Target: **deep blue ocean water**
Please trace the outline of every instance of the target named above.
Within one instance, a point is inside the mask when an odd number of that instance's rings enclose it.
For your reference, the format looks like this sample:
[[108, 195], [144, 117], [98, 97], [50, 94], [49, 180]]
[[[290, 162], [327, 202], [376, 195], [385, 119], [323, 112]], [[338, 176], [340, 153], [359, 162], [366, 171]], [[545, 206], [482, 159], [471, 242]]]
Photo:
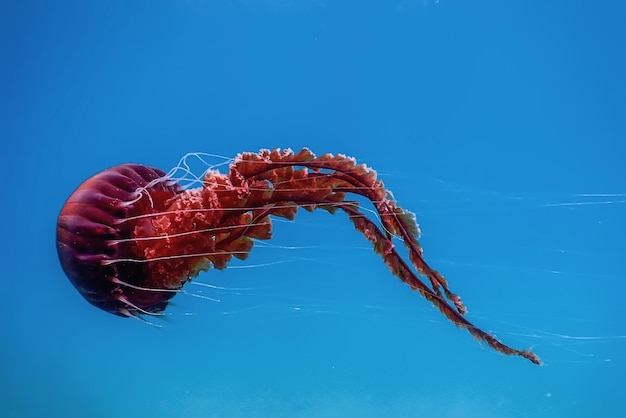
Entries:
[[[0, 156], [5, 177], [0, 208], [4, 228], [0, 256], [3, 268], [0, 332], [0, 417], [625, 417], [626, 328], [621, 307], [625, 289], [626, 209], [626, 101], [625, 6], [615, 1], [328, 1], [324, 0], [55, 1], [0, 1]], [[301, 211], [294, 222], [275, 221], [273, 240], [258, 245], [245, 262], [235, 261], [225, 270], [202, 274], [196, 281], [221, 286], [218, 290], [190, 284], [187, 291], [219, 299], [220, 303], [186, 295], [177, 296], [162, 329], [104, 313], [85, 302], [62, 273], [55, 250], [55, 221], [66, 198], [85, 178], [119, 163], [136, 162], [170, 170], [187, 152], [204, 152], [231, 157], [245, 150], [306, 147], [317, 153], [345, 153], [374, 168], [402, 207], [417, 213], [425, 258], [444, 275], [469, 308], [468, 319], [516, 348], [532, 348], [545, 364], [540, 368], [520, 358], [501, 356], [453, 325], [390, 272], [344, 215]]]

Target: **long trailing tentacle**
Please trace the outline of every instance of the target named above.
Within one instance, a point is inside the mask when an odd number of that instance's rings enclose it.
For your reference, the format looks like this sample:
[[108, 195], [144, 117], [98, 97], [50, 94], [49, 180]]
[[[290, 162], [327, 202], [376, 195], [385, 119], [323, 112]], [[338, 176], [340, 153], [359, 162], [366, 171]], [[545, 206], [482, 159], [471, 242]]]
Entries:
[[[356, 228], [363, 233], [374, 246], [375, 251], [380, 255], [393, 273], [414, 290], [416, 290], [436, 307], [451, 321], [458, 327], [466, 329], [477, 339], [486, 343], [495, 350], [507, 355], [519, 355], [536, 364], [541, 364], [539, 358], [530, 350], [520, 350], [512, 348], [502, 343], [492, 335], [475, 326], [453, 308], [438, 294], [428, 287], [412, 272], [410, 268], [397, 252], [392, 243], [373, 222], [354, 207], [341, 205], [341, 209], [348, 213]], [[433, 270], [422, 260], [425, 267], [436, 274], [439, 274]]]
[[[375, 249], [393, 273], [428, 300], [456, 325], [467, 330], [477, 339], [484, 342], [497, 351], [509, 355], [519, 355], [536, 364], [540, 364], [538, 357], [529, 350], [517, 350], [502, 343], [492, 335], [478, 328], [462, 316], [467, 311], [458, 296], [450, 291], [446, 280], [423, 260], [421, 247], [418, 242], [419, 230], [413, 214], [399, 207], [376, 175], [375, 171], [363, 165], [357, 165], [354, 159], [346, 156], [327, 154], [317, 157], [306, 148], [297, 153], [287, 150], [263, 150], [259, 153], [247, 153], [239, 155], [231, 165], [229, 178], [233, 188], [222, 192], [235, 192], [239, 194], [232, 202], [234, 207], [254, 207], [250, 223], [257, 225], [270, 215], [293, 219], [298, 207], [310, 210], [321, 208], [333, 213], [338, 209], [347, 213], [357, 229], [373, 244]], [[360, 211], [356, 203], [344, 201], [346, 193], [354, 193], [370, 200], [378, 213], [382, 229]], [[398, 253], [392, 241], [393, 236], [399, 237], [408, 249], [410, 261], [419, 274], [429, 279], [432, 288], [426, 286]], [[234, 231], [216, 244], [216, 248], [227, 248], [241, 236], [251, 236], [249, 227], [242, 225], [238, 231]]]

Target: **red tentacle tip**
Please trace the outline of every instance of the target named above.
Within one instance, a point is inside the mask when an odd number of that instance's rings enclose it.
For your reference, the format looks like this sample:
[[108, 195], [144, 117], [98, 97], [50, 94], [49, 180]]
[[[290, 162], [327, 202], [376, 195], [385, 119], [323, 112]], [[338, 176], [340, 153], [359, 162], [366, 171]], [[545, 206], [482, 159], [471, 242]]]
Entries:
[[542, 364], [538, 356], [534, 353], [528, 349], [524, 350], [523, 349], [520, 353], [521, 356], [527, 359], [533, 363], [541, 366]]
[[458, 295], [454, 294], [449, 294], [448, 297], [451, 300], [455, 306], [458, 312], [462, 315], [466, 315], [467, 313], [467, 309]]

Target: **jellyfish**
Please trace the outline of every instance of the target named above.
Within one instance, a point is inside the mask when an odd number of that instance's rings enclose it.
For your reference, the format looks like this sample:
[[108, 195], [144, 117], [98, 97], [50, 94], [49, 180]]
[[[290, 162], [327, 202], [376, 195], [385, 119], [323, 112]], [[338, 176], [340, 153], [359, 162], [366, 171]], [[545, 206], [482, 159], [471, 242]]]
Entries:
[[[89, 303], [107, 312], [124, 317], [142, 318], [151, 315], [161, 315], [175, 295], [181, 292], [184, 285], [209, 268], [224, 269], [233, 258], [246, 260], [256, 240], [269, 240], [272, 236], [272, 216], [293, 220], [299, 208], [309, 211], [320, 209], [330, 213], [343, 212], [370, 243], [392, 273], [427, 300], [449, 320], [498, 352], [523, 357], [538, 365], [540, 359], [529, 349], [520, 350], [509, 347], [465, 318], [466, 309], [460, 297], [451, 291], [445, 278], [426, 263], [418, 240], [419, 230], [414, 214], [400, 207], [372, 169], [343, 154], [317, 156], [305, 148], [298, 152], [277, 149], [241, 153], [233, 159], [226, 175], [210, 167], [203, 175], [200, 188], [184, 187], [172, 176], [159, 169], [137, 164], [123, 164], [98, 173], [81, 184], [70, 196], [61, 210], [57, 225], [57, 251], [62, 268], [73, 285]], [[376, 216], [368, 216], [357, 201], [345, 199], [352, 194], [371, 201]], [[399, 253], [395, 243], [401, 243], [407, 248], [408, 260]]]

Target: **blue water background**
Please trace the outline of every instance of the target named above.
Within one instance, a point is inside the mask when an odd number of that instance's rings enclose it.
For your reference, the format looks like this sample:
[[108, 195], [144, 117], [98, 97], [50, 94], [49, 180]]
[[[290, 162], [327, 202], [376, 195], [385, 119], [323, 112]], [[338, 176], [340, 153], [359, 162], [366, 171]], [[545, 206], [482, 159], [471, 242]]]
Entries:
[[[623, 318], [626, 187], [626, 102], [625, 5], [616, 1], [293, 1], [289, 0], [135, 1], [21, 1], [0, 2], [0, 147], [4, 181], [0, 209], [3, 228], [0, 257], [3, 269], [0, 332], [0, 416], [5, 417], [433, 417], [625, 417], [626, 329]], [[301, 212], [295, 222], [275, 222], [275, 239], [253, 250], [248, 260], [200, 276], [197, 281], [226, 287], [218, 291], [189, 284], [188, 291], [221, 299], [220, 303], [184, 295], [177, 296], [162, 329], [109, 315], [87, 304], [65, 277], [56, 258], [55, 220], [66, 198], [86, 177], [117, 164], [134, 161], [168, 170], [187, 152], [206, 152], [231, 157], [240, 152], [278, 147], [348, 154], [376, 169], [401, 206], [417, 213], [425, 256], [447, 279], [469, 308], [468, 318], [516, 348], [531, 347], [546, 364], [540, 368], [520, 358], [502, 356], [449, 323], [429, 303], [395, 278], [343, 214]]]

